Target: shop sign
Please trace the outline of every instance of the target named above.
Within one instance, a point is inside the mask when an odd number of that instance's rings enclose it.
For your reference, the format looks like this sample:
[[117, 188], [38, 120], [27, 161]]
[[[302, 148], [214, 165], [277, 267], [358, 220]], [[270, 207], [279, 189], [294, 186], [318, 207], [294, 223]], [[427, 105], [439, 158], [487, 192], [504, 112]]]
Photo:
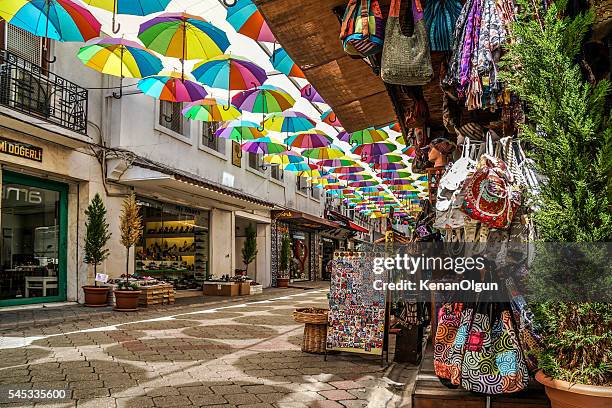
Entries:
[[295, 232], [292, 234], [293, 238], [298, 239], [305, 240], [306, 238], [305, 234], [302, 232]]
[[293, 218], [294, 216], [294, 214], [290, 211], [283, 211], [281, 212], [276, 214], [275, 217], [276, 219], [283, 218]]
[[35, 161], [42, 162], [43, 149], [39, 147], [24, 143], [19, 142], [9, 139], [0, 136], [0, 153], [2, 153], [18, 157]]
[[20, 202], [23, 202], [31, 204], [41, 204], [43, 201], [43, 197], [42, 192], [34, 188], [18, 185], [3, 185], [2, 190], [2, 198], [5, 200]]

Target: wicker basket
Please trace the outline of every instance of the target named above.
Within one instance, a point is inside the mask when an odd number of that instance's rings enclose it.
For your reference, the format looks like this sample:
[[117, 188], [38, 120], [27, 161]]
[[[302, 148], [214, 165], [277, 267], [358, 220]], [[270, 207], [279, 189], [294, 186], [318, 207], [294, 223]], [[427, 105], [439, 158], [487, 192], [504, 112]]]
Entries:
[[310, 353], [316, 353], [318, 354], [325, 353], [326, 349], [326, 340], [328, 316], [328, 309], [308, 308], [299, 308], [293, 313], [293, 317], [296, 322], [305, 323], [303, 338], [302, 351]]

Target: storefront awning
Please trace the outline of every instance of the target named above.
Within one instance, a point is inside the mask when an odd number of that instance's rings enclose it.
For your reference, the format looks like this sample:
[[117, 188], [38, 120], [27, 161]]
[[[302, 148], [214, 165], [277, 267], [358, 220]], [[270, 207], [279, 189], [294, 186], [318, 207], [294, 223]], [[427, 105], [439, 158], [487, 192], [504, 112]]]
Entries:
[[309, 214], [297, 211], [289, 210], [278, 210], [272, 212], [272, 218], [278, 221], [294, 224], [306, 229], [323, 230], [339, 228], [342, 226], [335, 222]]
[[355, 223], [348, 217], [342, 214], [332, 210], [327, 210], [327, 216], [337, 222], [343, 227], [350, 230], [367, 234], [369, 233], [369, 230]]

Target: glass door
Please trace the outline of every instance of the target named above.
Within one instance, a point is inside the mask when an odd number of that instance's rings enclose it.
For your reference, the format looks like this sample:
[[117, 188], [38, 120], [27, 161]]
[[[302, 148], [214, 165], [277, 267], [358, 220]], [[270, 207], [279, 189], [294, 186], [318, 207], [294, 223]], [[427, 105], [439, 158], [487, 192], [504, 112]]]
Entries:
[[9, 172], [3, 172], [2, 184], [1, 217], [0, 221], [2, 233], [0, 248], [0, 306], [60, 301], [66, 300], [67, 207], [67, 199], [68, 185]]

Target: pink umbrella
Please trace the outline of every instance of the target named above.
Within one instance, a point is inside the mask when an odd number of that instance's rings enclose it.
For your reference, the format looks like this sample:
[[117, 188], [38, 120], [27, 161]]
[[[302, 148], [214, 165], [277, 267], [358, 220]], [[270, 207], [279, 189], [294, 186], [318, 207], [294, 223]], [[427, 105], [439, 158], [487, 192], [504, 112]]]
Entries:
[[307, 100], [314, 103], [326, 103], [316, 90], [311, 84], [308, 84], [301, 88], [300, 92], [302, 97]]

